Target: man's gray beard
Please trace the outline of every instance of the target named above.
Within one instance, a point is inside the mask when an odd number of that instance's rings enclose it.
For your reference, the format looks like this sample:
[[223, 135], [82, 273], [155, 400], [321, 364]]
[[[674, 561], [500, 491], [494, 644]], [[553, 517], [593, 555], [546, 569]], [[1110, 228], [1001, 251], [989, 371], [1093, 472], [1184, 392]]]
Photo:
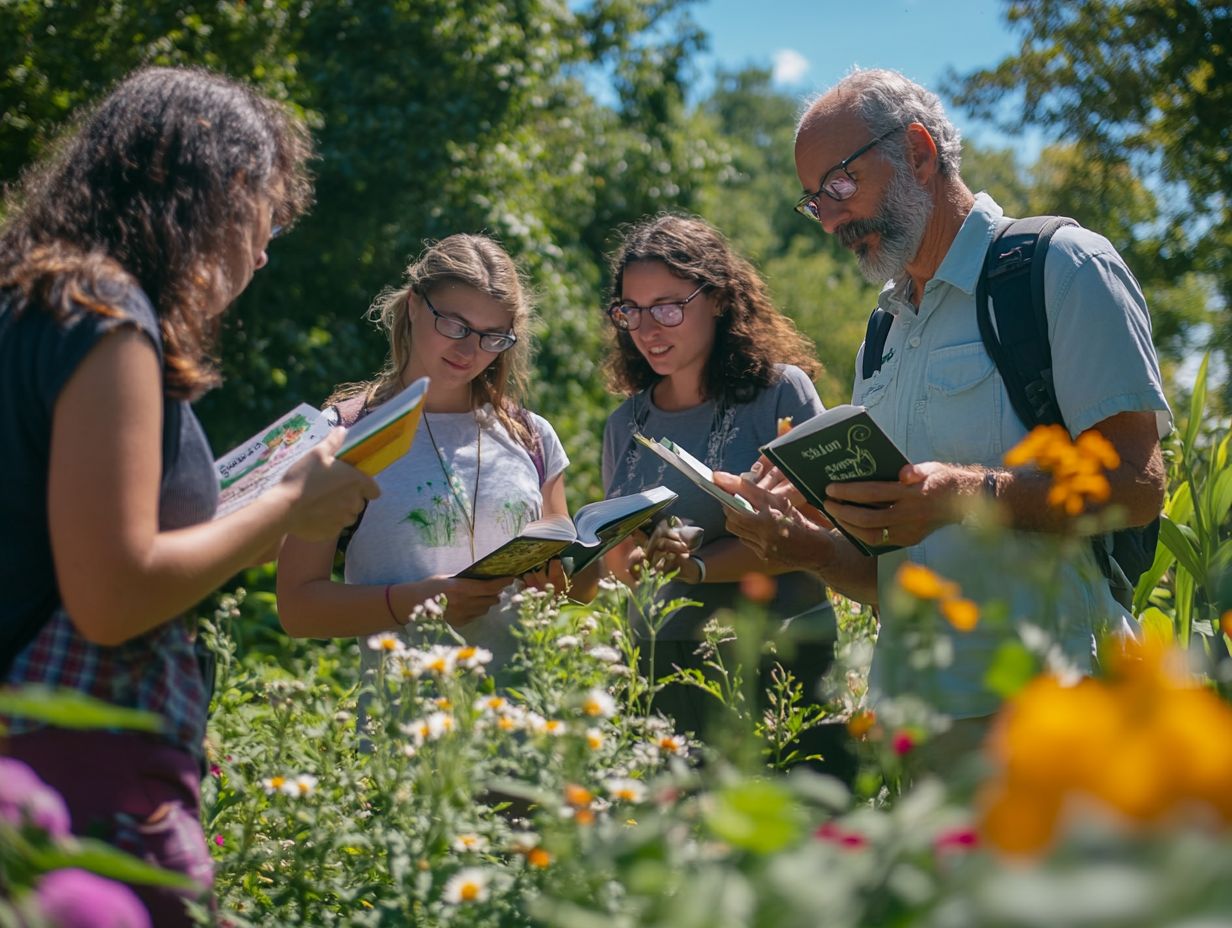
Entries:
[[871, 233], [878, 235], [876, 244], [855, 252], [861, 273], [870, 283], [880, 286], [902, 274], [908, 264], [918, 253], [933, 206], [932, 196], [917, 182], [908, 165], [899, 162], [876, 215], [869, 220], [855, 220], [845, 226], [840, 233], [842, 244], [849, 248], [862, 237]]

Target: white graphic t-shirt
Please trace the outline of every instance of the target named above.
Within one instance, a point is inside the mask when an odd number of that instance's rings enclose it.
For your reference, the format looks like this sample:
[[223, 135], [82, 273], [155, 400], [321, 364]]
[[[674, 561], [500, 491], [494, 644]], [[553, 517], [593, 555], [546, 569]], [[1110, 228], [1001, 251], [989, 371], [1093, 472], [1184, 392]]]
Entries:
[[[434, 575], [454, 575], [519, 533], [523, 526], [541, 516], [542, 502], [539, 477], [531, 453], [505, 430], [488, 405], [474, 413], [424, 413], [409, 452], [376, 477], [382, 495], [369, 503], [346, 551], [345, 578], [347, 583], [373, 585], [418, 581]], [[511, 658], [515, 644], [508, 630], [517, 612], [498, 606], [457, 630], [468, 642], [493, 651], [491, 668], [494, 672]], [[569, 462], [555, 431], [542, 417], [532, 413], [529, 418], [542, 443], [545, 481], [562, 472]], [[403, 630], [411, 644], [417, 640], [412, 625]], [[365, 666], [376, 663], [363, 647]], [[474, 516], [474, 559], [471, 541], [472, 512]]]

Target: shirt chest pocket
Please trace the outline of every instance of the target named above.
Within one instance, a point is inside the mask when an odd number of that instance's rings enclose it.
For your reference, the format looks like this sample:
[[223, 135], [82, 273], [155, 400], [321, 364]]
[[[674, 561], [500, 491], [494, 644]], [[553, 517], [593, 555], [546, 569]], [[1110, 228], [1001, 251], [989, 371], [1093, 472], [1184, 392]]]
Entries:
[[927, 442], [935, 459], [951, 463], [982, 464], [998, 464], [1002, 451], [1000, 440], [1003, 390], [999, 376], [994, 376], [995, 364], [980, 341], [937, 349], [929, 353], [926, 370], [926, 392], [922, 419], [928, 432]]

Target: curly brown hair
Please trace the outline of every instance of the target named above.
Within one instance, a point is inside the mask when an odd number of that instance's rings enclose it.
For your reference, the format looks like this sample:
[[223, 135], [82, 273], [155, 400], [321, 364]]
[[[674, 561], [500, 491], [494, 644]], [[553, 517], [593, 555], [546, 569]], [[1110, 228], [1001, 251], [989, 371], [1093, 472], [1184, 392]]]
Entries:
[[15, 315], [32, 306], [61, 318], [77, 310], [118, 316], [117, 295], [134, 283], [148, 296], [161, 324], [166, 395], [193, 400], [220, 381], [213, 355], [219, 324], [217, 306], [236, 241], [256, 220], [262, 199], [273, 207], [273, 224], [287, 227], [310, 206], [312, 187], [307, 165], [312, 149], [306, 128], [285, 107], [230, 79], [202, 69], [147, 68], [128, 76], [61, 138], [48, 158], [30, 168], [10, 196], [0, 237], [0, 287], [7, 291]]
[[[774, 307], [761, 277], [751, 263], [736, 253], [721, 232], [699, 217], [667, 213], [641, 220], [625, 231], [624, 237], [611, 262], [611, 303], [621, 300], [624, 270], [632, 263], [651, 261], [663, 263], [673, 275], [703, 285], [718, 309], [714, 344], [703, 377], [704, 396], [721, 401], [746, 402], [777, 379], [776, 363], [797, 365], [812, 379], [821, 370], [811, 342], [800, 333], [793, 322]], [[660, 378], [638, 350], [628, 332], [613, 327], [614, 346], [605, 363], [609, 389], [629, 396], [653, 386]]]

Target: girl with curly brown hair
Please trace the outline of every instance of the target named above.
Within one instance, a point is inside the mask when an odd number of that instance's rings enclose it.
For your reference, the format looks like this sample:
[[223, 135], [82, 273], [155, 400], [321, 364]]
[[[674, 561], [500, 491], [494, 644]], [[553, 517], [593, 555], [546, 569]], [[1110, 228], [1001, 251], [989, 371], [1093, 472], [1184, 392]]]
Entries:
[[[664, 603], [680, 596], [700, 604], [676, 610], [656, 635], [653, 673], [656, 679], [675, 668], [703, 668], [695, 653], [703, 624], [718, 610], [735, 604], [744, 577], [774, 571], [726, 530], [722, 507], [633, 440], [634, 432], [668, 438], [715, 470], [746, 472], [758, 459], [760, 446], [775, 437], [779, 420], [790, 417], [798, 423], [823, 410], [810, 377], [819, 370], [809, 343], [772, 303], [761, 278], [749, 262], [735, 253], [721, 233], [699, 218], [661, 214], [629, 228], [613, 259], [611, 301], [607, 313], [613, 327], [614, 346], [607, 363], [610, 387], [628, 397], [606, 422], [603, 451], [603, 481], [609, 498], [663, 484], [680, 494], [670, 513], [683, 519], [661, 520], [651, 533], [610, 552], [606, 565], [621, 579], [632, 579], [645, 561], [678, 573], [659, 595]], [[778, 575], [768, 607], [773, 618], [790, 622], [797, 658], [785, 662], [805, 684], [807, 696], [832, 656], [833, 615], [824, 585], [808, 573]], [[684, 729], [702, 732], [707, 723], [707, 696], [699, 689], [676, 685], [661, 691], [656, 703]]]
[[[271, 557], [286, 534], [315, 539], [346, 525], [378, 488], [370, 478], [332, 456], [344, 436], [340, 429], [295, 465], [277, 486], [238, 512], [213, 520], [219, 490], [210, 447], [190, 404], [219, 380], [211, 355], [220, 316], [264, 264], [273, 227], [292, 223], [310, 202], [307, 134], [283, 107], [228, 79], [205, 71], [161, 68], [140, 71], [123, 80], [23, 182], [0, 230], [0, 545], [0, 683], [68, 688], [160, 718], [160, 733], [72, 731], [9, 718], [3, 751], [23, 761], [65, 797], [76, 833], [98, 835], [153, 862], [188, 875], [205, 891], [213, 874], [199, 816], [200, 773], [209, 691], [195, 650], [196, 626], [185, 612], [242, 568]], [[149, 886], [136, 888], [158, 926], [192, 924], [178, 892]]]

